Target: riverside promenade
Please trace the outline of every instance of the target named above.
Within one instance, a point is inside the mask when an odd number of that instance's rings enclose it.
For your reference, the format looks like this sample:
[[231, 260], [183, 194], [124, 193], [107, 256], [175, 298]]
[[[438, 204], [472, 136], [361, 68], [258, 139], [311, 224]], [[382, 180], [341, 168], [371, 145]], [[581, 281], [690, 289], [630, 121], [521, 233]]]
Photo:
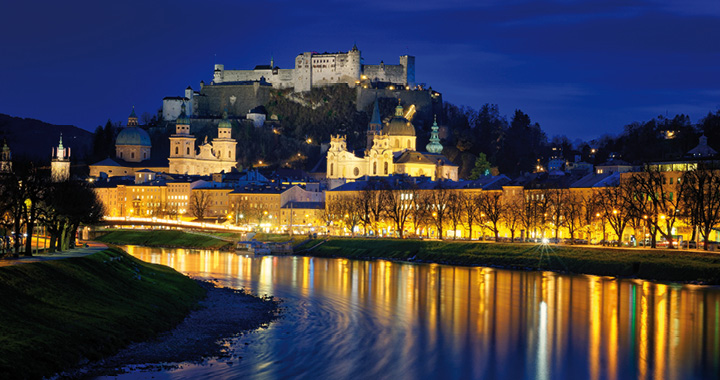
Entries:
[[89, 241], [91, 242], [86, 242], [88, 246], [86, 248], [84, 245], [79, 247], [59, 252], [51, 253], [41, 253], [28, 257], [22, 255], [17, 258], [7, 257], [0, 259], [0, 267], [10, 266], [12, 265], [42, 261], [64, 259], [66, 258], [86, 256], [103, 250], [108, 248], [108, 246], [102, 243]]

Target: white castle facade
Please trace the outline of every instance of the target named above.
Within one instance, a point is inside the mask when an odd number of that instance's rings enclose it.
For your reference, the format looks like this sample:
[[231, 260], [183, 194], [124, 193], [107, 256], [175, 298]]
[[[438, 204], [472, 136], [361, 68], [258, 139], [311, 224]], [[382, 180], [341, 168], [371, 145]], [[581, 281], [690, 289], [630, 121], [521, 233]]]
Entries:
[[360, 81], [364, 79], [372, 81], [388, 82], [405, 86], [415, 86], [415, 57], [407, 55], [400, 56], [398, 65], [387, 65], [382, 62], [377, 65], [366, 65], [362, 63], [361, 51], [354, 45], [349, 52], [326, 53], [306, 52], [298, 55], [295, 59], [295, 67], [291, 69], [281, 69], [275, 66], [272, 60], [270, 65], [257, 66], [251, 70], [226, 70], [223, 64], [215, 64], [213, 83], [218, 84], [230, 82], [265, 81], [271, 84], [275, 88], [292, 88], [297, 92], [310, 91], [311, 88], [335, 84], [346, 84], [353, 87]]

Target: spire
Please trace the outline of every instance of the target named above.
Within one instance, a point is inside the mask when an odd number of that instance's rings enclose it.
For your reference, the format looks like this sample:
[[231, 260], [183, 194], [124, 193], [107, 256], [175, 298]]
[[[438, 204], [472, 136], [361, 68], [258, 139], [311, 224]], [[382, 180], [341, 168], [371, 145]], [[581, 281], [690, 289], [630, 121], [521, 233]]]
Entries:
[[64, 149], [62, 139], [62, 134], [61, 132], [59, 142], [58, 151], [62, 151]]
[[135, 107], [133, 105], [132, 111], [128, 118], [128, 121], [127, 126], [129, 127], [138, 125], [138, 119], [135, 111]]
[[441, 153], [444, 147], [440, 144], [439, 133], [439, 127], [436, 121], [436, 115], [433, 124], [431, 128], [432, 129], [430, 141], [426, 146], [426, 150], [430, 153]]
[[377, 94], [374, 102], [373, 111], [370, 123], [370, 126], [381, 126], [382, 122], [380, 116], [379, 107], [378, 103]]
[[130, 115], [128, 116], [131, 118], [137, 118], [136, 111], [135, 113], [135, 108], [133, 105], [132, 110], [132, 111]]

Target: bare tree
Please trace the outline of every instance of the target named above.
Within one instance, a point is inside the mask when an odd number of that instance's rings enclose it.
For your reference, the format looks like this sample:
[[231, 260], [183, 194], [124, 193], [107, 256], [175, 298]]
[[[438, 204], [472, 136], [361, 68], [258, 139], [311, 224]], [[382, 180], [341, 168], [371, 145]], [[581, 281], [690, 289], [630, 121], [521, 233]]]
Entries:
[[480, 193], [464, 193], [460, 200], [463, 211], [463, 215], [465, 216], [465, 223], [467, 226], [469, 233], [469, 239], [472, 240], [473, 226], [481, 221], [480, 214], [476, 205], [478, 204], [478, 198], [480, 197]]
[[395, 228], [400, 238], [404, 238], [404, 232], [406, 223], [413, 211], [412, 207], [413, 203], [412, 197], [415, 193], [410, 189], [415, 185], [404, 180], [400, 180], [393, 185], [385, 183], [380, 194], [381, 198], [381, 202], [385, 207], [387, 216], [394, 222]]
[[484, 215], [483, 220], [491, 224], [487, 227], [494, 233], [495, 242], [499, 240], [499, 223], [505, 211], [502, 199], [502, 193], [498, 192], [486, 192], [481, 193], [478, 199], [479, 203], [478, 204], [481, 214]]
[[511, 234], [511, 242], [514, 242], [515, 235], [515, 231], [520, 227], [524, 212], [524, 203], [522, 199], [515, 199], [504, 205], [505, 211], [501, 215], [503, 222], [510, 232]]
[[210, 197], [207, 191], [198, 190], [197, 191], [193, 191], [190, 200], [190, 209], [191, 213], [197, 220], [203, 220], [210, 206]]
[[632, 188], [632, 193], [628, 195], [633, 203], [638, 198], [645, 197], [647, 209], [642, 211], [648, 211], [648, 221], [654, 227], [654, 231], [659, 232], [668, 242], [669, 247], [673, 247], [673, 240], [672, 231], [676, 222], [681, 216], [681, 210], [684, 208], [682, 203], [684, 198], [683, 192], [690, 187], [680, 186], [677, 182], [677, 178], [671, 177], [672, 173], [668, 172], [665, 174], [657, 169], [652, 169], [648, 167], [644, 172], [636, 173], [631, 177], [629, 187]]
[[438, 238], [443, 239], [443, 228], [446, 222], [448, 215], [448, 205], [450, 192], [442, 181], [437, 181], [434, 187], [429, 193], [429, 199], [431, 206], [433, 221], [438, 232]]
[[447, 217], [452, 225], [453, 231], [453, 240], [457, 239], [457, 227], [462, 224], [464, 208], [463, 207], [463, 196], [460, 192], [456, 191], [450, 191], [448, 195], [447, 210]]
[[578, 194], [570, 193], [566, 199], [562, 212], [562, 217], [564, 222], [564, 226], [567, 228], [570, 235], [570, 241], [572, 245], [575, 241], [575, 233], [582, 227], [583, 211], [583, 202], [582, 197]]
[[564, 218], [564, 214], [567, 204], [566, 200], [568, 196], [568, 189], [557, 187], [559, 188], [546, 189], [543, 193], [547, 203], [546, 219], [551, 223], [554, 229], [554, 237], [559, 239], [559, 228], [566, 226], [566, 222]]
[[695, 169], [684, 173], [682, 180], [684, 203], [687, 211], [684, 215], [686, 219], [694, 226], [698, 226], [701, 234], [704, 239], [703, 249], [707, 251], [709, 235], [712, 230], [720, 221], [720, 171], [717, 167], [703, 164], [699, 164]]
[[622, 246], [622, 240], [623, 232], [633, 215], [631, 206], [631, 202], [633, 195], [631, 188], [627, 182], [621, 181], [617, 185], [604, 188], [599, 192], [599, 207], [603, 214], [604, 219], [606, 219], [617, 236], [617, 245]]
[[429, 193], [424, 191], [418, 191], [417, 188], [410, 189], [413, 193], [411, 207], [412, 211], [411, 215], [413, 226], [416, 232], [422, 225], [429, 237], [429, 230], [428, 225], [430, 224], [432, 216], [432, 208], [431, 197]]

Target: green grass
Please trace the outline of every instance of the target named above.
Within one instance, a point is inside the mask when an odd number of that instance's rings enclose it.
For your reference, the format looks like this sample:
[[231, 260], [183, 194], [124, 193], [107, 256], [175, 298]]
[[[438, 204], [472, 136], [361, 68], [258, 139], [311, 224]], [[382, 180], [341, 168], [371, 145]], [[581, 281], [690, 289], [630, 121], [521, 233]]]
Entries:
[[145, 340], [171, 328], [181, 321], [203, 296], [205, 291], [196, 282], [168, 267], [143, 262], [115, 249], [109, 249], [84, 257], [24, 264], [0, 268], [0, 378], [40, 378], [74, 366], [84, 359], [99, 359], [112, 353], [132, 342]]
[[[333, 238], [306, 254], [321, 257], [341, 257], [357, 259], [370, 259], [385, 258], [395, 260], [408, 260], [456, 265], [501, 267], [510, 268], [548, 270], [575, 273], [625, 277], [634, 277], [653, 280], [683, 282], [697, 282], [709, 284], [720, 284], [720, 254], [691, 251], [600, 248], [577, 246], [563, 246], [547, 245], [406, 240], [393, 239]], [[311, 247], [320, 242], [318, 239], [301, 248]]]
[[[208, 236], [198, 235], [178, 230], [114, 230], [95, 239], [102, 242], [114, 244], [140, 245], [154, 247], [176, 247], [191, 248], [218, 249], [232, 246], [232, 243]], [[218, 233], [218, 236], [224, 236], [223, 233]]]
[[277, 234], [261, 233], [257, 233], [254, 238], [259, 241], [266, 242], [286, 242], [292, 240], [294, 245], [295, 244], [306, 239], [307, 239], [307, 235], [293, 235], [292, 237], [288, 234]]

